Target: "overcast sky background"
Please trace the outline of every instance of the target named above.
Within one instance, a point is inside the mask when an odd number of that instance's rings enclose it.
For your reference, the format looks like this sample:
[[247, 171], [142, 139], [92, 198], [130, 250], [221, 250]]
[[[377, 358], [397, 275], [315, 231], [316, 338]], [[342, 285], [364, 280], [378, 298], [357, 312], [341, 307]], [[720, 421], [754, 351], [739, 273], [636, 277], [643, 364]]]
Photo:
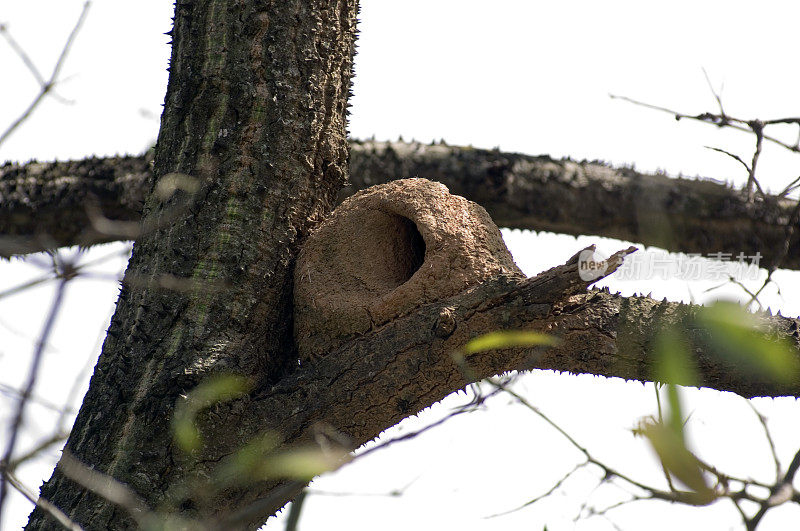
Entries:
[[[526, 153], [592, 159], [742, 183], [746, 177], [739, 164], [703, 146], [718, 146], [749, 159], [754, 141], [746, 135], [685, 121], [608, 98], [610, 92], [692, 113], [717, 110], [703, 73], [704, 67], [732, 116], [767, 118], [798, 115], [797, 25], [800, 4], [793, 1], [725, 1], [650, 3], [627, 1], [596, 2], [363, 0], [350, 132], [356, 138], [437, 140]], [[484, 411], [459, 417], [413, 440], [376, 453], [312, 484], [315, 490], [347, 496], [313, 495], [305, 501], [302, 529], [432, 529], [493, 530], [552, 529], [606, 530], [614, 527], [603, 517], [572, 522], [586, 496], [599, 508], [627, 496], [614, 486], [594, 490], [600, 472], [592, 469], [577, 476], [552, 497], [528, 509], [492, 520], [483, 517], [513, 508], [545, 491], [581, 458], [560, 436], [523, 408], [500, 397]], [[95, 0], [62, 74], [58, 92], [71, 106], [47, 98], [33, 117], [0, 148], [0, 160], [48, 160], [142, 152], [155, 141], [166, 83], [171, 4], [163, 1], [120, 2]], [[572, 377], [537, 371], [522, 378], [517, 388], [598, 456], [640, 479], [659, 482], [659, 470], [645, 443], [630, 434], [638, 419], [656, 412], [653, 387], [590, 376]], [[71, 283], [36, 394], [58, 405], [65, 402], [76, 379], [80, 383], [76, 403], [80, 403], [106, 325], [118, 291], [112, 278], [125, 268], [126, 244], [95, 247], [83, 260], [109, 256], [96, 277]], [[744, 399], [725, 393], [689, 390], [691, 436], [700, 455], [729, 473], [772, 481], [771, 459], [760, 427]], [[47, 77], [81, 8], [82, 0], [10, 0], [3, 3], [0, 18]], [[48, 284], [0, 301], [0, 383], [19, 388], [54, 288]], [[737, 528], [737, 513], [729, 503], [696, 510], [642, 502], [608, 513], [620, 529]], [[591, 242], [608, 254], [627, 245], [610, 239], [503, 231], [518, 264], [530, 275], [553, 266]], [[0, 130], [13, 121], [35, 96], [37, 84], [5, 42], [0, 39]], [[698, 302], [743, 295], [732, 287], [705, 294], [718, 281], [687, 282], [675, 279], [611, 280], [606, 284], [626, 294], [652, 291], [654, 297]], [[800, 444], [799, 409], [795, 399], [753, 401], [768, 417], [785, 466]], [[767, 144], [759, 164], [762, 181], [775, 191], [800, 174], [799, 158]], [[776, 277], [782, 292], [770, 288], [764, 301], [787, 314], [800, 315], [800, 275], [782, 271]], [[0, 262], [0, 292], [43, 273], [35, 260]], [[39, 405], [31, 407], [20, 451], [49, 433], [57, 414]], [[386, 433], [385, 437], [423, 427], [469, 398], [460, 393]], [[20, 472], [33, 490], [49, 475], [59, 452], [53, 451]], [[0, 529], [19, 529], [25, 522], [31, 506], [15, 495]], [[762, 529], [783, 529], [800, 518], [797, 507], [781, 507], [765, 519]], [[7, 426], [13, 400], [0, 394], [0, 422]], [[282, 528], [280, 516], [266, 526], [271, 530]], [[401, 497], [382, 495], [406, 487]], [[798, 133], [783, 131], [791, 142]]]

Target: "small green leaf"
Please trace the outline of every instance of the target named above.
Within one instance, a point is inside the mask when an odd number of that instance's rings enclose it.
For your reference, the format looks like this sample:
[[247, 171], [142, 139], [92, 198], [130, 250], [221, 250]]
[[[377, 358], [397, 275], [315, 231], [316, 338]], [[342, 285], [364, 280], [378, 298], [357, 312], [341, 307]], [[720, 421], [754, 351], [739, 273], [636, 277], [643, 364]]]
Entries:
[[181, 449], [188, 453], [200, 447], [201, 439], [199, 431], [194, 424], [193, 419], [187, 416], [173, 421], [173, 435], [176, 442]]
[[796, 379], [800, 373], [800, 365], [794, 348], [784, 339], [768, 333], [764, 322], [737, 304], [726, 302], [717, 302], [712, 306], [702, 309], [698, 316], [699, 322], [709, 330], [712, 344], [716, 353], [725, 358], [743, 372], [754, 371], [765, 377], [781, 383], [790, 382]]
[[252, 440], [222, 462], [215, 472], [214, 484], [221, 488], [237, 485], [241, 486], [262, 478], [260, 467], [269, 454], [281, 443], [281, 439], [273, 432], [265, 432]]
[[220, 488], [245, 485], [257, 481], [272, 479], [288, 479], [309, 480], [320, 474], [337, 469], [353, 458], [348, 451], [342, 448], [322, 448], [311, 446], [300, 447], [282, 451], [275, 451], [281, 441], [273, 434], [264, 434], [225, 460], [215, 472], [215, 485]]
[[520, 347], [540, 346], [543, 345], [552, 346], [556, 345], [560, 342], [556, 337], [538, 332], [519, 330], [509, 330], [505, 331], [496, 331], [481, 335], [469, 341], [464, 348], [465, 355], [470, 355], [480, 352], [489, 350]]
[[246, 378], [232, 375], [222, 375], [209, 379], [198, 386], [177, 404], [172, 423], [174, 438], [179, 447], [188, 453], [195, 450], [202, 444], [202, 439], [195, 422], [198, 413], [216, 403], [227, 401], [243, 395], [250, 389], [250, 383]]
[[687, 447], [682, 437], [671, 427], [663, 423], [651, 419], [642, 422], [637, 432], [646, 437], [667, 471], [674, 477], [690, 489], [695, 496], [693, 502], [700, 504], [708, 504], [716, 498], [716, 494], [713, 489], [709, 487], [703, 474], [701, 463]]
[[351, 459], [349, 453], [343, 450], [324, 450], [317, 448], [302, 448], [292, 450], [268, 457], [261, 463], [260, 470], [263, 478], [285, 478], [303, 480], [309, 480], [323, 473], [335, 470]]
[[680, 333], [670, 328], [665, 328], [659, 334], [656, 340], [654, 351], [655, 357], [654, 380], [661, 382], [675, 383], [688, 386], [695, 386], [699, 384], [696, 368], [688, 352]]

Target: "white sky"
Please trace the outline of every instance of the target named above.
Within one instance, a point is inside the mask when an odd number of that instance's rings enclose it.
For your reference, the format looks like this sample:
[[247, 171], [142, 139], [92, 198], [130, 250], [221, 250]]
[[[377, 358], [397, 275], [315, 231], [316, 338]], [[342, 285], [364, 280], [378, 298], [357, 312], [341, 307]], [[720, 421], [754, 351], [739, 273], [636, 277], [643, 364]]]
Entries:
[[[692, 113], [717, 110], [701, 68], [723, 92], [727, 112], [735, 116], [769, 118], [798, 115], [797, 25], [800, 4], [790, 1], [710, 1], [661, 4], [627, 1], [592, 2], [363, 0], [350, 132], [357, 138], [437, 140], [527, 153], [595, 159], [739, 182], [745, 177], [738, 164], [703, 147], [715, 145], [749, 158], [753, 142], [746, 136], [684, 121], [607, 98], [611, 92]], [[576, 452], [529, 412], [501, 397], [485, 411], [457, 418], [409, 442], [393, 446], [315, 482], [314, 489], [365, 496], [309, 496], [301, 523], [302, 529], [443, 529], [482, 530], [563, 529], [602, 530], [614, 528], [603, 518], [572, 522], [586, 496], [600, 507], [625, 497], [610, 487], [593, 491], [598, 471], [577, 476], [553, 497], [531, 508], [495, 520], [482, 517], [507, 510], [543, 492], [580, 460]], [[54, 159], [141, 152], [155, 140], [165, 87], [171, 2], [144, 0], [134, 4], [96, 0], [63, 72], [59, 95], [75, 101], [71, 106], [49, 100], [0, 149], [0, 160]], [[639, 418], [656, 412], [653, 387], [589, 376], [574, 377], [535, 372], [521, 379], [520, 390], [598, 456], [639, 478], [658, 482], [658, 466], [644, 443], [629, 433]], [[770, 459], [763, 434], [744, 400], [726, 393], [688, 390], [692, 414], [689, 424], [697, 452], [727, 472], [772, 481]], [[72, 283], [46, 359], [46, 369], [36, 394], [62, 404], [72, 386], [89, 359], [97, 355], [98, 338], [112, 311], [117, 289], [113, 280], [91, 279]], [[75, 0], [10, 0], [3, 3], [0, 18], [47, 76], [83, 3]], [[53, 287], [41, 287], [0, 301], [0, 383], [20, 387]], [[640, 503], [608, 514], [621, 529], [738, 528], [735, 510], [725, 502], [699, 510]], [[552, 266], [591, 242], [610, 253], [628, 244], [611, 240], [503, 231], [518, 264], [530, 275]], [[35, 94], [37, 84], [1, 39], [0, 131], [24, 109]], [[795, 399], [754, 401], [768, 417], [785, 466], [800, 442]], [[702, 294], [714, 281], [689, 283], [673, 278], [607, 283], [624, 293], [643, 292], [670, 299], [705, 301], [721, 293]], [[768, 145], [760, 162], [762, 180], [775, 190], [800, 174], [798, 159]], [[800, 280], [795, 272], [778, 275], [782, 298], [772, 289], [764, 300], [786, 314], [800, 315]], [[55, 417], [45, 407], [33, 406], [20, 450], [49, 432]], [[0, 263], [0, 291], [42, 273], [34, 263]], [[391, 430], [389, 434], [425, 425], [467, 399], [461, 393]], [[43, 462], [23, 468], [21, 475], [34, 490], [49, 475], [58, 452], [50, 452]], [[800, 516], [798, 508], [783, 507], [770, 514], [760, 529], [784, 529]], [[117, 254], [102, 270], [115, 275], [124, 267], [123, 244], [95, 248], [87, 258]], [[21, 528], [31, 507], [17, 495], [0, 528]], [[0, 394], [0, 423], [7, 424], [13, 401]], [[375, 496], [410, 484], [401, 497]], [[281, 529], [279, 516], [266, 529]], [[741, 295], [729, 288], [726, 297]]]

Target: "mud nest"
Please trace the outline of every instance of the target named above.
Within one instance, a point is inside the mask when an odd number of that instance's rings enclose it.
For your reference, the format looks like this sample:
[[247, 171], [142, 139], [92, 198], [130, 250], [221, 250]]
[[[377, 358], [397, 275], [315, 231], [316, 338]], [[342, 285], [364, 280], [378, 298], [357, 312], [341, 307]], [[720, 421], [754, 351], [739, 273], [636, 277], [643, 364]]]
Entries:
[[297, 261], [294, 286], [295, 334], [301, 360], [317, 359], [346, 341], [426, 304], [447, 298], [498, 275], [525, 277], [514, 262], [490, 216], [482, 207], [462, 197], [450, 194], [444, 185], [423, 178], [398, 180], [366, 189], [345, 200], [312, 234], [304, 244]]

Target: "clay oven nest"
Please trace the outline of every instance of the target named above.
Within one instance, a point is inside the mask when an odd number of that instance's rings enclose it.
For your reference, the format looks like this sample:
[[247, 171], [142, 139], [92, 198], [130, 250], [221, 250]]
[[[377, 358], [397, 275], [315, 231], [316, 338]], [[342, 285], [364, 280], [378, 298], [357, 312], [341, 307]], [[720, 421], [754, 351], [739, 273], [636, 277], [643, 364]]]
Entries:
[[294, 289], [295, 335], [301, 360], [317, 358], [345, 341], [426, 304], [452, 296], [485, 280], [502, 274], [524, 278], [507, 249], [497, 228], [486, 211], [477, 204], [450, 193], [444, 185], [424, 179], [416, 178], [399, 180], [366, 189], [345, 200], [312, 234], [303, 245], [296, 264]]

